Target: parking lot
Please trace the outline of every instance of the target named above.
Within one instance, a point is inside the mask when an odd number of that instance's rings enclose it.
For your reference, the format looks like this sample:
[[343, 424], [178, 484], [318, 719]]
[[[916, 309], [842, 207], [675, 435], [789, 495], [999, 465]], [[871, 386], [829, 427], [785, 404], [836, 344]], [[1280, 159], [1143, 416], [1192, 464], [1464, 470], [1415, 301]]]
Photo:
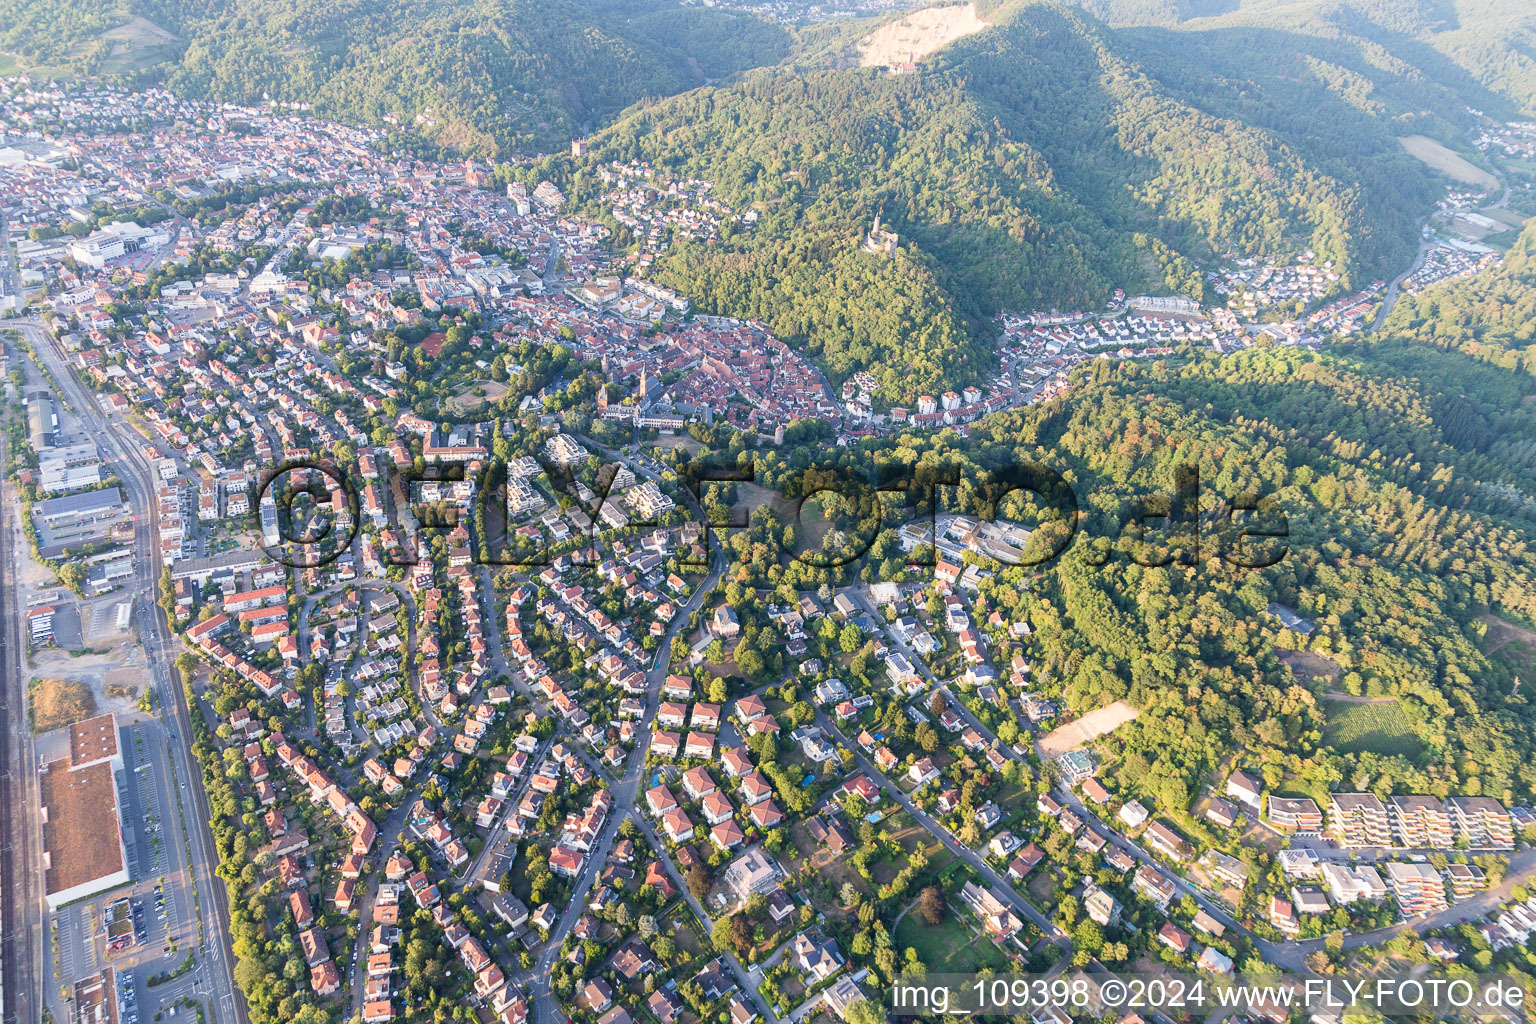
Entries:
[[[61, 908], [54, 916], [54, 936], [57, 942], [54, 994], [60, 985], [72, 983], [109, 965], [116, 969], [124, 999], [122, 1024], [140, 1024], [136, 1016], [130, 1016], [128, 992], [135, 992], [132, 1013], [136, 1014], [141, 1001], [149, 1019], [167, 1010], [181, 997], [198, 998], [203, 972], [202, 965], [159, 986], [147, 986], [148, 978], [175, 970], [198, 942], [185, 877], [185, 855], [169, 770], [170, 758], [160, 721], [136, 714], [121, 725], [125, 771], [118, 777], [124, 842], [132, 885]], [[115, 949], [109, 950], [107, 923], [115, 905], [125, 907], [131, 933], [116, 929]]]

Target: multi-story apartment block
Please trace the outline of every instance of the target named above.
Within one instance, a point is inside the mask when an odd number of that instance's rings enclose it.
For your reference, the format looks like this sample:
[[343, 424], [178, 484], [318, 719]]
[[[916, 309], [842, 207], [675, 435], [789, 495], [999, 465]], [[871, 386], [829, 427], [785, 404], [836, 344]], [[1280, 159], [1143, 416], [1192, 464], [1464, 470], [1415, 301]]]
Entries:
[[1135, 871], [1132, 882], [1132, 889], [1142, 897], [1154, 903], [1161, 908], [1165, 908], [1174, 896], [1175, 890], [1173, 882], [1158, 870], [1150, 865], [1143, 865]]
[[1457, 863], [1449, 864], [1443, 876], [1451, 889], [1451, 894], [1457, 902], [1465, 901], [1487, 886], [1487, 880], [1483, 871], [1475, 865]]
[[1340, 904], [1348, 904], [1361, 900], [1377, 901], [1385, 899], [1388, 894], [1388, 886], [1375, 869], [1369, 865], [1352, 866], [1329, 862], [1321, 865], [1320, 874], [1334, 902]]
[[1448, 907], [1444, 884], [1439, 874], [1427, 864], [1392, 862], [1385, 865], [1390, 885], [1404, 917], [1440, 911]]
[[1460, 833], [1475, 848], [1514, 849], [1514, 836], [1512, 820], [1507, 810], [1496, 800], [1483, 796], [1451, 797], [1446, 802], [1446, 806]]
[[1442, 802], [1431, 796], [1393, 796], [1390, 801], [1393, 826], [1400, 846], [1407, 848], [1448, 848], [1454, 845], [1454, 830], [1451, 816]]
[[551, 460], [562, 467], [569, 467], [585, 460], [588, 456], [586, 449], [572, 437], [564, 433], [558, 433], [548, 440], [545, 447], [546, 453]]
[[637, 487], [631, 489], [625, 498], [641, 516], [651, 520], [656, 520], [674, 507], [674, 502], [656, 486], [654, 482], [648, 480]]
[[1287, 798], [1269, 795], [1267, 799], [1268, 818], [1274, 827], [1296, 831], [1321, 831], [1324, 824], [1323, 815], [1314, 800], [1303, 798]]
[[1345, 847], [1391, 846], [1390, 818], [1386, 807], [1378, 797], [1369, 793], [1336, 793], [1331, 795], [1328, 819], [1329, 828]]

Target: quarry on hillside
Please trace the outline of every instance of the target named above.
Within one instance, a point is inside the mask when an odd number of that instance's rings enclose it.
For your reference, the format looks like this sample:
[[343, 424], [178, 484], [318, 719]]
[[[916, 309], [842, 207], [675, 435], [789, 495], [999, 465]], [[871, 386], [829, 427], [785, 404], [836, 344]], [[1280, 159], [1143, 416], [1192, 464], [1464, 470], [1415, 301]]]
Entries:
[[989, 27], [989, 23], [979, 17], [974, 3], [923, 8], [877, 29], [857, 43], [860, 66], [888, 66], [896, 70], [910, 63], [916, 63], [955, 40]]

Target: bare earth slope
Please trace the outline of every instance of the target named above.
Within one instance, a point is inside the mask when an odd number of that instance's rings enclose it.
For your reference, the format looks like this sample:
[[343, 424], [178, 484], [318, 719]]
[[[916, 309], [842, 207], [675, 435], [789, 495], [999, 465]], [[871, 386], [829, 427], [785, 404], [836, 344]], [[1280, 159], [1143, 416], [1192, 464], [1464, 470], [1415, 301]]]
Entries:
[[973, 2], [967, 4], [925, 8], [880, 27], [858, 42], [861, 66], [884, 66], [919, 61], [954, 41], [988, 27], [990, 23], [981, 19]]

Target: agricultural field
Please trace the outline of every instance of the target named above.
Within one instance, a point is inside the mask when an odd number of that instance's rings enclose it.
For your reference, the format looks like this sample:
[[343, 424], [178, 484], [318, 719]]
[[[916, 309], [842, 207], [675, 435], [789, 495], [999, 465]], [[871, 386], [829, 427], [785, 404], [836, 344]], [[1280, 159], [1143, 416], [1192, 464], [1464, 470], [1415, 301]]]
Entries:
[[1458, 181], [1492, 191], [1499, 183], [1497, 178], [1434, 140], [1422, 135], [1413, 135], [1399, 138], [1399, 142], [1407, 152], [1428, 166]]
[[1342, 755], [1369, 752], [1384, 755], [1414, 756], [1422, 750], [1422, 743], [1414, 733], [1408, 720], [1396, 701], [1348, 702], [1334, 699], [1326, 702], [1327, 723], [1324, 734], [1324, 743]]

